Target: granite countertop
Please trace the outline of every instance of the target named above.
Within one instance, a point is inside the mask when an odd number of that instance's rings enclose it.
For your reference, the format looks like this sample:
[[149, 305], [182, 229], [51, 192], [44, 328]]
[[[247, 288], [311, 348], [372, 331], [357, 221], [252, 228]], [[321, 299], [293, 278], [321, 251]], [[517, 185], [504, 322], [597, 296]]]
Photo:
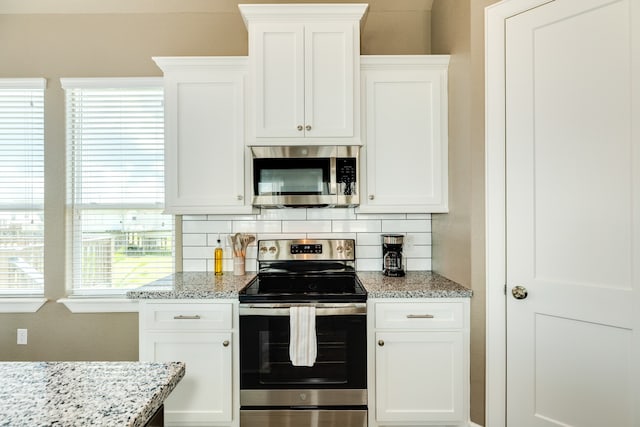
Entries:
[[0, 426], [69, 426], [144, 426], [159, 408], [185, 374], [185, 364], [181, 362], [162, 363], [146, 362], [0, 362]]
[[468, 297], [472, 296], [471, 290], [445, 277], [430, 271], [408, 271], [404, 277], [388, 277], [379, 272], [358, 272], [357, 274], [368, 293], [368, 298], [445, 298]]
[[[184, 272], [171, 275], [134, 290], [127, 292], [127, 297], [133, 299], [237, 299], [239, 291], [244, 288], [256, 275], [251, 273], [241, 276], [234, 276], [230, 271], [221, 276], [216, 276], [212, 273]], [[388, 277], [379, 272], [358, 272], [357, 274], [368, 293], [368, 298], [438, 298], [469, 297], [473, 295], [471, 290], [434, 272], [428, 271], [408, 271], [404, 277]]]
[[199, 272], [185, 272], [173, 274], [136, 289], [127, 292], [127, 298], [136, 299], [238, 299], [238, 291], [245, 287], [255, 276], [252, 272], [245, 275], [236, 276], [231, 272], [225, 272], [222, 276], [217, 276], [213, 273]]

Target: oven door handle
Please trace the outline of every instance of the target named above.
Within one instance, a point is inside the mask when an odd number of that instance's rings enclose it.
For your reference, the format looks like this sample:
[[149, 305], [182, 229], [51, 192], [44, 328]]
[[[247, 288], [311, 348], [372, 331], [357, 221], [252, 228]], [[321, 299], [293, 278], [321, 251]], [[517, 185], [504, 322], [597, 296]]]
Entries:
[[328, 304], [240, 304], [239, 311], [240, 316], [254, 315], [261, 316], [290, 316], [290, 307], [307, 306], [312, 306], [316, 307], [316, 316], [356, 315], [366, 315], [366, 303], [357, 303], [353, 304], [338, 304], [334, 305]]

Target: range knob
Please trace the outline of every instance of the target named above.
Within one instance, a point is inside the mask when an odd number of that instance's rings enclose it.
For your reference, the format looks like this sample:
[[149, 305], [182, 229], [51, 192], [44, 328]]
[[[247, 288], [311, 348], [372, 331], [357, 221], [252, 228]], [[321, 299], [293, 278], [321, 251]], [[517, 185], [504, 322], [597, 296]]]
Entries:
[[345, 249], [341, 246], [338, 246], [336, 249], [336, 250], [338, 253], [342, 253], [344, 250]]
[[275, 254], [277, 250], [275, 246], [270, 246], [268, 250], [270, 254]]
[[260, 246], [260, 253], [265, 254], [267, 251], [268, 250], [266, 246], [262, 246], [261, 248]]

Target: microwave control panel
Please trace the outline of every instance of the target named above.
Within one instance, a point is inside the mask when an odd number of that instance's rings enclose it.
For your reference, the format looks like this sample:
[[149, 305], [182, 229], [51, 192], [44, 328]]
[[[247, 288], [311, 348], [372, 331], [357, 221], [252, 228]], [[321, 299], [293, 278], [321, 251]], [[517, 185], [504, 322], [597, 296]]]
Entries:
[[345, 158], [336, 158], [336, 179], [337, 183], [341, 183], [345, 185], [341, 189], [341, 193], [345, 195], [353, 195], [353, 188], [352, 184], [356, 182], [357, 173], [356, 164], [356, 158], [350, 157]]

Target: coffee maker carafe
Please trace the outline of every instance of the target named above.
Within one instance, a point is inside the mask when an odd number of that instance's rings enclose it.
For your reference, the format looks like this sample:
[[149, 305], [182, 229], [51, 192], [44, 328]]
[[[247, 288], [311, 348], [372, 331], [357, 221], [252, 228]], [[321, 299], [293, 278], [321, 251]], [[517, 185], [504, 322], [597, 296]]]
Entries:
[[400, 277], [405, 275], [403, 264], [403, 258], [402, 249], [404, 236], [397, 234], [384, 234], [382, 237], [383, 263], [383, 274], [387, 276], [396, 277]]

